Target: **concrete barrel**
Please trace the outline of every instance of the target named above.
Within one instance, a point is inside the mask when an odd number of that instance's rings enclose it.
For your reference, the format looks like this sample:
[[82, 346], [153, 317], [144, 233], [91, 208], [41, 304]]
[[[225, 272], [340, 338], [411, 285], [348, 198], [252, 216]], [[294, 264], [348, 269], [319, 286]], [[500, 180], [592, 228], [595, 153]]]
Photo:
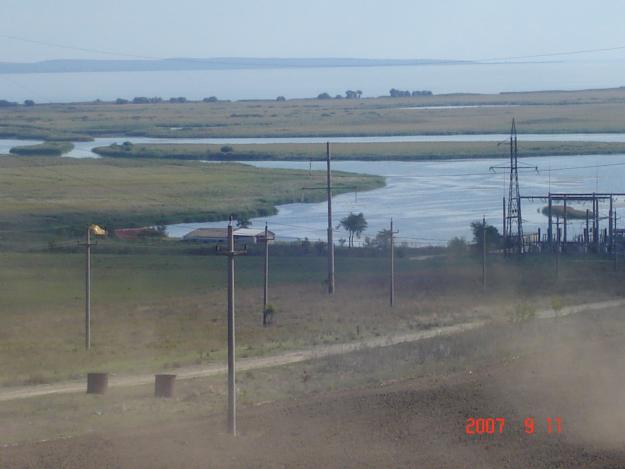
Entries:
[[103, 394], [107, 391], [108, 385], [108, 373], [88, 373], [87, 378], [87, 394]]
[[175, 381], [176, 375], [172, 374], [156, 374], [155, 377], [155, 397], [170, 398], [174, 396], [175, 385]]

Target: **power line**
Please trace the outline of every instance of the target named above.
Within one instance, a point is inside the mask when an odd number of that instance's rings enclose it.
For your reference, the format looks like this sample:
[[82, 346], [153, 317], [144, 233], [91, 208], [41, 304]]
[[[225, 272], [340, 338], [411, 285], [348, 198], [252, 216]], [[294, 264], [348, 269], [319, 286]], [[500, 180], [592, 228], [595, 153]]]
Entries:
[[503, 61], [512, 60], [529, 59], [550, 57], [565, 56], [578, 55], [601, 52], [607, 52], [621, 50], [625, 50], [625, 44], [620, 46], [618, 46], [607, 48], [583, 49], [570, 51], [556, 52], [544, 53], [538, 54], [517, 56], [499, 57], [483, 59], [475, 59], [471, 61], [482, 62]]
[[556, 168], [552, 168], [551, 171], [561, 171], [577, 169], [592, 169], [604, 167], [621, 166], [625, 165], [625, 161], [621, 163], [611, 163], [592, 165], [576, 166], [568, 167]]
[[[164, 60], [164, 57], [159, 57], [133, 53], [77, 46], [57, 43], [48, 41], [32, 39], [19, 36], [0, 34], [0, 38], [8, 39], [50, 47], [85, 52], [91, 52], [103, 55], [134, 58], [149, 60]], [[625, 45], [614, 46], [615, 47], [571, 50], [571, 51], [549, 52], [537, 54], [513, 56], [470, 59], [463, 60], [463, 62], [489, 62], [528, 59], [552, 57], [578, 55], [625, 50]], [[230, 60], [218, 59], [191, 59], [184, 60], [209, 60], [211, 64], [222, 65], [253, 65], [250, 60], [237, 62], [236, 57]], [[284, 65], [284, 61], [276, 62], [272, 62], [267, 60], [263, 60], [262, 65]]]
[[121, 52], [74, 46], [32, 39], [10, 35], [0, 34], [0, 38], [15, 40], [30, 43], [63, 49], [80, 51], [85, 52], [92, 52], [105, 55], [118, 56], [154, 60], [162, 60], [158, 57], [141, 55]]

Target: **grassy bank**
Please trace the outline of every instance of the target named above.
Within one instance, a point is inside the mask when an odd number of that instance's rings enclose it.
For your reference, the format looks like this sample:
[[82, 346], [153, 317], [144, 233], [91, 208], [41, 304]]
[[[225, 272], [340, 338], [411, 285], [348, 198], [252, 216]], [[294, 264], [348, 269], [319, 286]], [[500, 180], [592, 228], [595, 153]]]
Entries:
[[[246, 161], [269, 160], [318, 160], [325, 159], [324, 148], [318, 144], [236, 144], [227, 146], [227, 151], [223, 151], [223, 145], [199, 144], [143, 144], [115, 145], [95, 148], [94, 152], [102, 156], [121, 158], [150, 158], [180, 160]], [[336, 143], [332, 145], [332, 154], [334, 159], [343, 160], [390, 160], [409, 161], [470, 158], [509, 158], [507, 146], [500, 146], [495, 142], [394, 142], [392, 143]], [[579, 142], [521, 142], [519, 146], [520, 156], [554, 156], [604, 154], [625, 154], [625, 143]]]
[[[0, 216], [0, 241], [6, 247], [7, 243], [24, 244], [26, 240], [44, 241], [81, 232], [87, 224], [98, 223], [110, 228], [181, 222], [225, 220], [231, 214], [260, 216], [274, 213], [276, 205], [299, 201], [319, 201], [324, 199], [324, 192], [302, 188], [324, 184], [324, 174], [320, 172], [274, 169], [262, 169], [240, 164], [207, 164], [191, 162], [134, 161], [117, 159], [77, 160], [66, 158], [41, 158], [2, 157], [0, 161], [0, 184], [3, 188], [3, 210]], [[371, 189], [383, 186], [384, 178], [335, 172], [336, 193]]]
[[69, 142], [43, 142], [43, 143], [32, 145], [17, 146], [10, 149], [11, 154], [23, 156], [60, 156], [71, 151], [75, 146]]
[[[625, 132], [625, 88], [558, 92], [506, 93], [489, 95], [471, 94], [440, 95], [404, 98], [374, 98], [330, 100], [304, 99], [280, 102], [267, 100], [204, 103], [200, 102], [143, 104], [84, 103], [23, 106], [0, 109], [0, 137], [35, 138], [50, 140], [74, 140], [107, 135], [127, 135], [161, 137], [247, 137], [270, 136], [331, 136], [479, 133], [504, 133], [508, 131], [512, 117], [516, 116], [518, 129], [526, 133], [573, 132]], [[473, 106], [477, 105], [496, 106], [453, 109], [423, 109], [429, 106]]]

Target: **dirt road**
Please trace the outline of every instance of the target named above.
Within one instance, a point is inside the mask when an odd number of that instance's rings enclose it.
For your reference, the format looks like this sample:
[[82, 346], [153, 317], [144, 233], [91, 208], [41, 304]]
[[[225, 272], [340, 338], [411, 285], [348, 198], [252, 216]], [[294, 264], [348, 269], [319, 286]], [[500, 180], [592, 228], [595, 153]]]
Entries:
[[[321, 346], [310, 349], [288, 352], [283, 354], [264, 357], [241, 359], [237, 361], [237, 371], [243, 371], [283, 365], [334, 355], [350, 353], [363, 348], [370, 348], [383, 347], [418, 341], [434, 337], [455, 334], [484, 326], [484, 321], [473, 322], [397, 335], [368, 338], [353, 342]], [[54, 394], [60, 394], [84, 392], [86, 388], [84, 380], [45, 385], [23, 386], [0, 390], [0, 401], [37, 397]], [[542, 319], [575, 314], [580, 312], [607, 309], [625, 305], [625, 300], [614, 300], [580, 305], [563, 308], [559, 311], [547, 310], [538, 313], [537, 317]], [[172, 371], [179, 380], [213, 376], [226, 373], [227, 369], [224, 365], [212, 365], [210, 366], [193, 366], [180, 368]], [[111, 376], [109, 383], [109, 387], [135, 386], [153, 383], [154, 374], [142, 374], [131, 376]]]
[[[242, 409], [239, 418], [240, 436], [233, 438], [223, 432], [223, 415], [172, 422], [149, 428], [144, 427], [120, 434], [95, 434], [74, 439], [19, 446], [2, 450], [0, 462], [5, 467], [65, 467], [69, 468], [124, 467], [152, 468], [157, 467], [237, 468], [244, 467], [421, 467], [454, 468], [625, 467], [625, 393], [622, 385], [625, 381], [625, 320], [622, 308], [573, 316], [516, 329], [521, 339], [532, 333], [525, 356], [511, 356], [493, 363], [472, 363], [460, 372], [438, 372], [428, 376], [379, 387], [333, 392]], [[466, 433], [467, 418], [505, 418], [505, 427], [501, 433], [470, 435]], [[548, 418], [561, 420], [561, 430], [548, 431]], [[485, 337], [476, 332], [474, 347], [482, 347]], [[533, 419], [533, 432], [527, 433], [525, 424], [528, 418]], [[390, 353], [392, 348], [381, 348], [377, 353]]]

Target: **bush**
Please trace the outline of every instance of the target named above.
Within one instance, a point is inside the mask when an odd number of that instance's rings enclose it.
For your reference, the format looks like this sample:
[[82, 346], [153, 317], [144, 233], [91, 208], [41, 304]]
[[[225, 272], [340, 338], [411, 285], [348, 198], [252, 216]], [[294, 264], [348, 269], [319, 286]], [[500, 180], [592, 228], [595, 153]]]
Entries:
[[557, 296], [551, 298], [551, 306], [553, 310], [556, 317], [560, 316], [561, 311], [564, 307], [563, 302], [561, 297]]
[[448, 255], [455, 257], [459, 257], [464, 255], [468, 252], [468, 247], [467, 243], [465, 239], [461, 237], [455, 237], [449, 241], [447, 245], [447, 251]]
[[536, 311], [535, 307], [526, 303], [521, 303], [516, 305], [514, 310], [511, 315], [511, 321], [514, 323], [521, 323], [529, 321], [536, 318]]
[[208, 103], [217, 102], [218, 100], [218, 98], [214, 96], [210, 96], [212, 97], [207, 97], [203, 99], [203, 102]]
[[234, 148], [232, 146], [228, 145], [225, 145], [221, 147], [220, 150], [222, 153], [230, 153], [234, 152]]

